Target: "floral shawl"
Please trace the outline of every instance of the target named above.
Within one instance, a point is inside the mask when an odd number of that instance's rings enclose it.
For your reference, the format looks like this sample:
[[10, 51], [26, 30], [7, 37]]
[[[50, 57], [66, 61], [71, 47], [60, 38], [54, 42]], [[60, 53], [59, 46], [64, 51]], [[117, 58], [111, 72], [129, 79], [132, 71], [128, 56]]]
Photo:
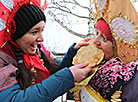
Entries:
[[108, 99], [109, 100], [111, 96], [115, 91], [120, 89], [120, 87], [124, 85], [126, 83], [131, 79], [132, 79], [136, 72], [138, 68], [137, 65], [138, 67], [138, 61], [133, 62], [129, 63], [127, 63], [121, 62], [119, 58], [115, 58], [113, 59], [108, 61], [103, 65], [99, 68], [95, 74], [89, 82], [89, 84], [93, 89], [94, 87], [94, 90], [100, 93], [100, 94], [104, 99]]
[[[17, 83], [16, 76], [16, 70], [17, 70], [19, 69], [14, 66], [17, 66], [17, 63], [15, 59], [15, 56], [12, 50], [10, 45], [7, 43], [1, 48], [0, 49], [0, 91], [13, 85], [16, 83]], [[39, 56], [36, 53], [33, 55], [24, 54], [24, 63], [28, 69], [33, 69], [40, 78], [35, 81], [35, 83], [39, 83], [43, 80], [44, 80], [50, 76], [49, 70], [46, 68], [45, 67], [42, 63], [44, 62], [40, 60]], [[48, 53], [48, 52], [49, 51], [45, 52]], [[34, 69], [35, 67], [35, 71]]]
[[17, 68], [14, 66], [12, 65], [17, 65], [17, 63], [14, 57], [11, 49], [7, 43], [3, 48], [0, 48], [0, 91], [1, 91], [15, 84], [16, 82], [17, 84], [16, 76], [16, 72]]

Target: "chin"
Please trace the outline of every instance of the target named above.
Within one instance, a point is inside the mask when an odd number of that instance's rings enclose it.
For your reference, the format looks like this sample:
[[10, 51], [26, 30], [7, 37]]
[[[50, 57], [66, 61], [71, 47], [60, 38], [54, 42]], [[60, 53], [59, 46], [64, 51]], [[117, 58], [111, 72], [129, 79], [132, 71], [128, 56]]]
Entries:
[[27, 55], [28, 54], [35, 54], [36, 53], [36, 49], [35, 51], [28, 51]]

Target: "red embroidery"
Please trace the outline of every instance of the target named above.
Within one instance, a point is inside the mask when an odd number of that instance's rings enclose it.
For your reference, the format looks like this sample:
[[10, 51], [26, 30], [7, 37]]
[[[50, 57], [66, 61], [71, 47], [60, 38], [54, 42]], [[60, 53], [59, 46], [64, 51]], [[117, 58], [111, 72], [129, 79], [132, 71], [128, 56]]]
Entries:
[[16, 82], [17, 84], [16, 77], [16, 70], [18, 69], [11, 64], [9, 64], [9, 65], [4, 67], [0, 67], [0, 91], [1, 91], [15, 84]]

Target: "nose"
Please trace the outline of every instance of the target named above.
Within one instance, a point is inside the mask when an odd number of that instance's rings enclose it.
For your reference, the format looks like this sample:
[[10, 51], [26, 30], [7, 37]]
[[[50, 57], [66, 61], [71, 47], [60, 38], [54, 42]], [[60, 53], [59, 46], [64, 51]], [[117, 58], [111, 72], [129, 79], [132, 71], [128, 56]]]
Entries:
[[43, 33], [40, 33], [37, 38], [38, 43], [39, 42], [43, 42], [44, 40]]
[[93, 41], [93, 43], [97, 45], [98, 47], [100, 44], [100, 39], [99, 35], [95, 35], [97, 36], [94, 36]]

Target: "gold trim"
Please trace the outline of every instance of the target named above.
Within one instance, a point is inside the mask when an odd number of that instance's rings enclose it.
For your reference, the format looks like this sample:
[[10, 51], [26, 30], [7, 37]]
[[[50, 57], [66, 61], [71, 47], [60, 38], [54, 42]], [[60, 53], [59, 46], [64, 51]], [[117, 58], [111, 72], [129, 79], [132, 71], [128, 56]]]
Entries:
[[86, 90], [88, 91], [91, 96], [92, 97], [99, 102], [108, 102], [108, 100], [102, 98], [102, 96], [97, 92], [93, 89], [92, 89], [90, 85], [86, 85], [88, 86], [85, 86]]

